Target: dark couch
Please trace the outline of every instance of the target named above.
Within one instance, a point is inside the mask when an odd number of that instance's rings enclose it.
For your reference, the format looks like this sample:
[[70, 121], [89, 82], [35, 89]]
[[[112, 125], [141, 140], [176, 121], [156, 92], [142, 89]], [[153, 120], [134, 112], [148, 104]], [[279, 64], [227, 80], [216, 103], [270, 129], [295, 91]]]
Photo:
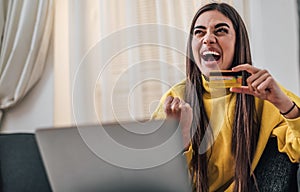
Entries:
[[[0, 137], [0, 147], [1, 191], [6, 192], [47, 192], [51, 190], [47, 177], [37, 145], [34, 134], [2, 134]], [[261, 192], [283, 192], [298, 191], [297, 182], [297, 175], [298, 164], [294, 164], [290, 162], [286, 154], [279, 153], [277, 149], [277, 142], [275, 138], [271, 138], [268, 143], [261, 159], [255, 171], [255, 174], [258, 182], [259, 188]]]
[[277, 138], [270, 138], [258, 165], [255, 170], [255, 173], [260, 191], [263, 192], [298, 192], [297, 177], [298, 163], [291, 163], [287, 155], [283, 153], [278, 152], [277, 143]]
[[51, 190], [41, 158], [37, 145], [34, 134], [0, 134], [0, 151], [1, 187], [0, 191], [7, 192], [47, 192]]

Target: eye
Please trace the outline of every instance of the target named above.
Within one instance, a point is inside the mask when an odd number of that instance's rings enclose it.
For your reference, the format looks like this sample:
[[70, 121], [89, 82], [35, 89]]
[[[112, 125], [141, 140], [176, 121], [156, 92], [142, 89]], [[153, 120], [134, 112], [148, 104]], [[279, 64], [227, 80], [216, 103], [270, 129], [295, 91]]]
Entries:
[[202, 30], [196, 29], [198, 30], [194, 30], [194, 36], [203, 36], [204, 35], [204, 31]]
[[219, 28], [214, 32], [217, 34], [228, 34], [228, 29], [226, 28]]

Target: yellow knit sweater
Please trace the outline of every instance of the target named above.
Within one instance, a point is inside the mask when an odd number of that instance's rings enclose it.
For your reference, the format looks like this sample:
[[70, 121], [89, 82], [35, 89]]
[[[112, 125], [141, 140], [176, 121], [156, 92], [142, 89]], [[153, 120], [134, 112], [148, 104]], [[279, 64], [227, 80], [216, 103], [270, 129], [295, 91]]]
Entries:
[[[208, 165], [208, 169], [209, 191], [216, 191], [230, 180], [234, 174], [234, 159], [231, 153], [231, 147], [232, 131], [236, 98], [236, 94], [224, 89], [210, 89], [206, 80], [202, 77], [204, 83], [205, 93], [203, 94], [203, 98], [205, 109], [213, 129], [215, 141], [212, 146], [212, 153]], [[292, 162], [300, 162], [300, 117], [295, 119], [287, 119], [283, 117], [275, 106], [268, 102], [255, 98], [256, 108], [259, 116], [261, 116], [261, 125], [259, 138], [252, 166], [252, 171], [256, 167], [266, 145], [269, 137], [276, 136], [278, 143], [278, 151], [287, 153], [287, 154]], [[185, 81], [182, 81], [170, 89], [161, 99], [160, 104], [154, 113], [152, 117], [156, 119], [161, 119], [166, 117], [163, 109], [163, 104], [166, 97], [170, 95], [174, 97], [178, 97], [184, 100], [185, 85]], [[300, 107], [300, 98], [292, 93], [282, 88], [283, 91]], [[186, 154], [189, 163], [191, 159], [192, 149], [190, 147]], [[233, 185], [232, 183], [226, 191], [233, 191]]]

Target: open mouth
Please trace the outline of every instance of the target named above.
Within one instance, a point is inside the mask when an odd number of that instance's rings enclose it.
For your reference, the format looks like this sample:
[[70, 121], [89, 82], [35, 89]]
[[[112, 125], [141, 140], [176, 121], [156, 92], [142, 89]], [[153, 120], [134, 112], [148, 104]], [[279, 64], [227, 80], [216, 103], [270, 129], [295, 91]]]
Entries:
[[214, 51], [205, 51], [201, 54], [201, 58], [205, 61], [218, 61], [221, 57], [219, 53]]

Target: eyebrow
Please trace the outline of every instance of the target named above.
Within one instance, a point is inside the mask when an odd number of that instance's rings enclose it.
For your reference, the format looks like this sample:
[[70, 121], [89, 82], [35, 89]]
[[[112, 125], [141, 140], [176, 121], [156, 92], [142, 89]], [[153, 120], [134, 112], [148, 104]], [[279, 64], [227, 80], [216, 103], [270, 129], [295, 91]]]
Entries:
[[216, 28], [222, 27], [225, 26], [229, 28], [231, 27], [226, 23], [218, 23], [220, 24], [216, 24], [215, 27]]
[[201, 25], [197, 25], [199, 26], [195, 26], [193, 30], [198, 29], [205, 29], [207, 28]]
[[[217, 28], [225, 26], [229, 28], [231, 27], [226, 23], [219, 23], [215, 25], [215, 28]], [[205, 29], [207, 28], [201, 25], [197, 25], [199, 26], [196, 26], [195, 25], [194, 30], [197, 29]]]

